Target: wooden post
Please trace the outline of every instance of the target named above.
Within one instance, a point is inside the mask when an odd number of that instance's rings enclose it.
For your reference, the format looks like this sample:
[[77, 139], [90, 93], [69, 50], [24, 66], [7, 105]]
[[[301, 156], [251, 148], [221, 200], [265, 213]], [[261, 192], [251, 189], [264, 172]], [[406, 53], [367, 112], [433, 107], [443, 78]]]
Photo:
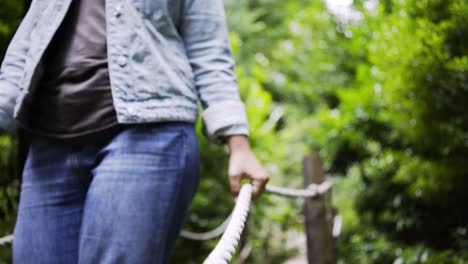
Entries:
[[[335, 242], [332, 233], [333, 218], [331, 204], [331, 195], [329, 194], [313, 198], [307, 198], [304, 205], [305, 225], [307, 240], [307, 255], [309, 264], [327, 264], [336, 263], [335, 248]], [[312, 183], [319, 184], [325, 181], [325, 177], [324, 173], [322, 160], [318, 154], [315, 154], [304, 157], [303, 162], [303, 167], [304, 187], [308, 187]]]

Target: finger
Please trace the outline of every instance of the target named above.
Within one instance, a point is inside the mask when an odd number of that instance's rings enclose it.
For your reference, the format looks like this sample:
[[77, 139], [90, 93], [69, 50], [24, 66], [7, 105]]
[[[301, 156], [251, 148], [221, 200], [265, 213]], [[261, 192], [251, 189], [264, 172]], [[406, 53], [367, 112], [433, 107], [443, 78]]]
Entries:
[[265, 187], [269, 179], [267, 175], [265, 174], [266, 175], [255, 177], [257, 178], [252, 179], [251, 184], [252, 182], [253, 188], [253, 197], [256, 198], [260, 196], [260, 194], [264, 192], [265, 191]]
[[242, 179], [241, 175], [237, 175], [237, 174], [235, 175], [231, 175], [227, 178], [229, 178], [230, 190], [233, 197], [236, 198], [238, 195], [240, 191], [241, 177]]

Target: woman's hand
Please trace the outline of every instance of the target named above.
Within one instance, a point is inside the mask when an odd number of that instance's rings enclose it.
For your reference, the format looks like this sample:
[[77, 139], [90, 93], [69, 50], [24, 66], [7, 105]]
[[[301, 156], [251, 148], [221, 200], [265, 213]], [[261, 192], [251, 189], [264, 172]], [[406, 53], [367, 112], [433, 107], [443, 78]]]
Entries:
[[265, 190], [265, 186], [269, 179], [267, 171], [265, 170], [252, 151], [247, 137], [242, 135], [236, 135], [234, 136], [228, 136], [226, 140], [229, 146], [230, 151], [229, 168], [228, 174], [231, 193], [236, 198], [239, 193], [242, 179], [249, 179], [253, 187], [253, 197], [256, 198]]

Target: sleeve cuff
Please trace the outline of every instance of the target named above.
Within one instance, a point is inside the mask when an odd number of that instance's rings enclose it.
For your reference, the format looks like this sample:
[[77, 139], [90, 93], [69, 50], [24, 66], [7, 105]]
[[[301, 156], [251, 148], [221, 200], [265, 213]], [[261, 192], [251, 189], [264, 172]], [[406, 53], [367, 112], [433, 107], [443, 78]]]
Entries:
[[206, 135], [210, 140], [219, 141], [219, 138], [223, 136], [236, 135], [249, 135], [247, 117], [244, 104], [238, 101], [228, 101], [226, 102], [220, 102], [207, 108], [203, 112], [202, 117], [204, 125], [204, 130]]

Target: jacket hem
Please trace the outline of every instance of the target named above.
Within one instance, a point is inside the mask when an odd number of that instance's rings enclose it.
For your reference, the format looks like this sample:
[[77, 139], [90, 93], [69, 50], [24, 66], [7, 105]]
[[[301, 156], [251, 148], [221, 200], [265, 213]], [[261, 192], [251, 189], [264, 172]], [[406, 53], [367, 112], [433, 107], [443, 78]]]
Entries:
[[117, 115], [117, 119], [118, 123], [123, 124], [133, 124], [155, 122], [168, 122], [172, 121], [177, 122], [183, 122], [196, 123], [198, 116], [198, 108], [189, 108], [185, 106], [171, 106], [169, 109], [167, 106], [155, 107], [148, 108], [147, 106], [140, 106], [140, 107], [131, 105], [133, 106], [127, 107], [123, 107], [120, 109], [116, 109]]

